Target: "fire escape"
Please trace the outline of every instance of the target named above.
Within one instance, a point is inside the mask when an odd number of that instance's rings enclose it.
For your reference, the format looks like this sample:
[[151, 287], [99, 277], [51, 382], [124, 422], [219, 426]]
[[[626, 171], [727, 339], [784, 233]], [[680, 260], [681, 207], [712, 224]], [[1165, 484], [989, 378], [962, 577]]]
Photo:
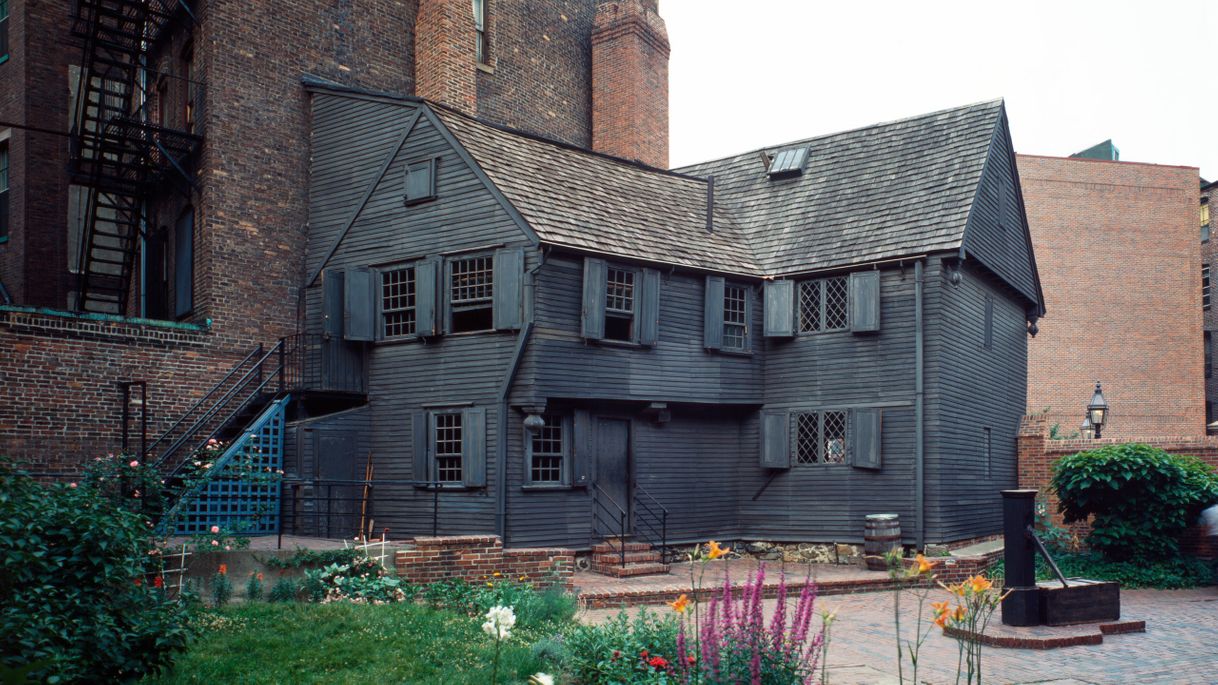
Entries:
[[[76, 307], [79, 311], [126, 315], [140, 239], [145, 237], [147, 203], [171, 189], [188, 194], [193, 186], [193, 157], [202, 139], [191, 130], [200, 115], [196, 110], [202, 99], [200, 85], [170, 74], [159, 78], [152, 66], [164, 40], [180, 28], [189, 33], [195, 21], [188, 4], [175, 0], [78, 0], [71, 33], [83, 43], [83, 56], [73, 119], [71, 169], [74, 181], [88, 188], [79, 256]], [[165, 120], [166, 79], [191, 109], [179, 129]], [[154, 102], [158, 109], [156, 118], [150, 110]]]

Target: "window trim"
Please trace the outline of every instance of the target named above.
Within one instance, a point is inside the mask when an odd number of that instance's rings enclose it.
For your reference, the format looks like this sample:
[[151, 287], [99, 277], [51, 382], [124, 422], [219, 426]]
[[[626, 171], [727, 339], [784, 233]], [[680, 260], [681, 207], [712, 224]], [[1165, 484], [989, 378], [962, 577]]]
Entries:
[[538, 481], [533, 478], [534, 440], [537, 434], [522, 426], [524, 437], [524, 470], [523, 485], [526, 489], [541, 490], [568, 489], [572, 487], [571, 467], [574, 436], [573, 415], [569, 413], [545, 412], [542, 417], [548, 419], [559, 419], [561, 451], [558, 455], [561, 459], [559, 470], [559, 479], [555, 481]]
[[489, 0], [474, 0], [472, 8], [475, 28], [475, 65], [490, 67], [491, 63], [489, 32], [489, 12], [487, 7]]
[[[789, 412], [789, 420], [791, 464], [792, 468], [816, 467], [825, 468], [827, 467], [852, 467], [852, 411], [844, 408], [824, 408], [820, 409], [792, 408]], [[826, 449], [825, 432], [826, 418], [827, 414], [841, 414], [844, 423], [842, 441], [842, 461], [826, 461]], [[816, 462], [801, 461], [799, 446], [799, 425], [801, 415], [816, 415], [815, 443], [816, 449]]]
[[[752, 286], [742, 283], [725, 281], [722, 308], [722, 342], [719, 351], [730, 353], [748, 353], [752, 347], [751, 342], [750, 327], [752, 312]], [[742, 296], [743, 314], [743, 323], [728, 322], [728, 312], [729, 292], [734, 289], [739, 290]], [[740, 346], [729, 346], [728, 342], [729, 338], [729, 327], [743, 328]]]
[[[624, 266], [612, 263], [606, 263], [605, 270], [605, 302], [602, 314], [603, 320], [602, 324], [603, 328], [602, 336], [598, 342], [611, 345], [640, 346], [640, 297], [642, 281], [642, 268]], [[630, 336], [626, 339], [608, 337], [608, 322], [611, 317], [616, 319], [623, 320], [627, 319], [624, 311], [611, 309], [609, 304], [611, 299], [610, 282], [611, 275], [614, 271], [631, 274], [630, 297], [631, 309], [629, 313]]]
[[[377, 294], [375, 306], [376, 310], [377, 325], [376, 334], [377, 342], [392, 342], [417, 340], [421, 337], [418, 332], [418, 273], [417, 269], [418, 261], [408, 262], [374, 267], [377, 274]], [[384, 288], [386, 275], [391, 272], [404, 271], [411, 271], [410, 281], [414, 297], [414, 303], [411, 307], [407, 307], [386, 311], [384, 306], [385, 302]], [[402, 312], [408, 310], [413, 311], [413, 332], [408, 334], [388, 335], [385, 317], [386, 313]]]
[[[494, 324], [495, 289], [494, 274], [495, 252], [479, 251], [472, 253], [464, 253], [446, 257], [444, 261], [444, 274], [445, 274], [443, 299], [444, 311], [444, 334], [449, 335], [478, 334], [496, 332]], [[488, 259], [488, 272], [491, 278], [490, 293], [478, 306], [467, 304], [455, 305], [453, 299], [453, 265], [458, 262], [468, 261], [477, 259]], [[453, 313], [459, 311], [469, 311], [478, 310], [484, 308], [488, 311], [489, 321], [488, 327], [473, 330], [453, 331]]]
[[[439, 484], [441, 489], [451, 489], [455, 487], [465, 487], [466, 470], [467, 466], [465, 462], [466, 434], [465, 407], [456, 408], [432, 409], [427, 411], [428, 423], [428, 480]], [[440, 416], [457, 416], [460, 423], [461, 435], [460, 450], [456, 457], [459, 461], [460, 479], [449, 481], [442, 481], [440, 477], [438, 443], [438, 420]]]
[[[793, 299], [796, 336], [809, 336], [851, 331], [850, 304], [850, 278], [848, 273], [836, 276], [830, 276], [796, 281], [796, 287]], [[843, 302], [843, 326], [836, 328], [825, 328], [828, 311], [828, 281], [841, 279], [845, 285], [845, 294]], [[819, 311], [819, 321], [821, 327], [817, 330], [804, 330], [802, 308], [803, 291], [806, 284], [818, 283]]]

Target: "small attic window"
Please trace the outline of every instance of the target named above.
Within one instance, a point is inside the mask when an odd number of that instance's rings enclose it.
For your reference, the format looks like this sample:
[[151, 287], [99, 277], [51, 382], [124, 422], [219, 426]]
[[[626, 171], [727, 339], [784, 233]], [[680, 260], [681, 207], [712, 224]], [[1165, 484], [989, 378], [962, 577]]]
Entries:
[[436, 166], [436, 158], [432, 158], [416, 161], [408, 164], [406, 172], [406, 180], [405, 205], [411, 205], [436, 198], [435, 170]]
[[771, 178], [778, 178], [802, 174], [808, 151], [806, 147], [797, 147], [780, 150], [774, 156], [771, 162], [768, 173]]

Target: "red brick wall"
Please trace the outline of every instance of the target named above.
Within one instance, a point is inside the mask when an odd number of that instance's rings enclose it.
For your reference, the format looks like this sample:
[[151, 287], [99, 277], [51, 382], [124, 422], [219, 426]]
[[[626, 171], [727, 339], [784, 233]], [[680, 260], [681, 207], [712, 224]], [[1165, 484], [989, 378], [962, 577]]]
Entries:
[[419, 0], [416, 40], [417, 60], [415, 66], [417, 95], [448, 105], [468, 114], [477, 115], [477, 104], [475, 27], [470, 2], [463, 0]]
[[670, 50], [664, 23], [657, 11], [657, 0], [622, 0], [601, 3], [597, 9], [592, 37], [592, 148], [598, 151], [663, 168], [668, 167], [668, 59]]
[[1049, 315], [1039, 323], [1040, 333], [1029, 342], [1028, 409], [1031, 414], [1048, 409], [1049, 424], [1058, 423], [1065, 434], [1077, 431], [1096, 380], [1100, 380], [1113, 411], [1103, 434], [1113, 438], [1146, 435], [1203, 436], [1204, 400], [1197, 207], [1199, 180], [1197, 168], [1019, 155], [1018, 163], [1027, 215]]
[[495, 578], [494, 573], [501, 573], [501, 578], [539, 585], [548, 585], [556, 580], [569, 590], [573, 587], [574, 551], [555, 548], [530, 548], [504, 549], [500, 537], [493, 535], [467, 535], [463, 536], [426, 537], [414, 538], [413, 549], [399, 551], [395, 559], [398, 575], [410, 583], [426, 584], [448, 579], [461, 579], [473, 583], [492, 582]]

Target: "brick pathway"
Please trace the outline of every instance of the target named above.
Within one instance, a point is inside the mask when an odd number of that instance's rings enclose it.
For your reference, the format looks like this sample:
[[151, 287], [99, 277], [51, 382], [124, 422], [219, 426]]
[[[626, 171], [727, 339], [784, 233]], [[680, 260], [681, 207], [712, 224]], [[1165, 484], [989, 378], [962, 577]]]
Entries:
[[[1122, 684], [1126, 683], [1207, 685], [1218, 683], [1218, 588], [1209, 588], [1173, 591], [1129, 590], [1122, 591], [1122, 619], [1144, 619], [1148, 625], [1145, 633], [1105, 636], [1102, 644], [1047, 650], [984, 648], [985, 683]], [[896, 674], [891, 591], [829, 596], [817, 601], [817, 608], [837, 611], [829, 650], [830, 680], [834, 685], [896, 684]], [[919, 680], [935, 684], [955, 682], [957, 643], [934, 629], [923, 646]], [[916, 601], [910, 591], [902, 595], [902, 625], [910, 628], [916, 617]], [[614, 614], [615, 610], [592, 610], [581, 613], [581, 621], [597, 622]], [[1078, 633], [1077, 627], [1036, 628], [1038, 635]], [[932, 602], [945, 597], [946, 593], [938, 589], [931, 593]], [[767, 616], [775, 603], [767, 601]]]

